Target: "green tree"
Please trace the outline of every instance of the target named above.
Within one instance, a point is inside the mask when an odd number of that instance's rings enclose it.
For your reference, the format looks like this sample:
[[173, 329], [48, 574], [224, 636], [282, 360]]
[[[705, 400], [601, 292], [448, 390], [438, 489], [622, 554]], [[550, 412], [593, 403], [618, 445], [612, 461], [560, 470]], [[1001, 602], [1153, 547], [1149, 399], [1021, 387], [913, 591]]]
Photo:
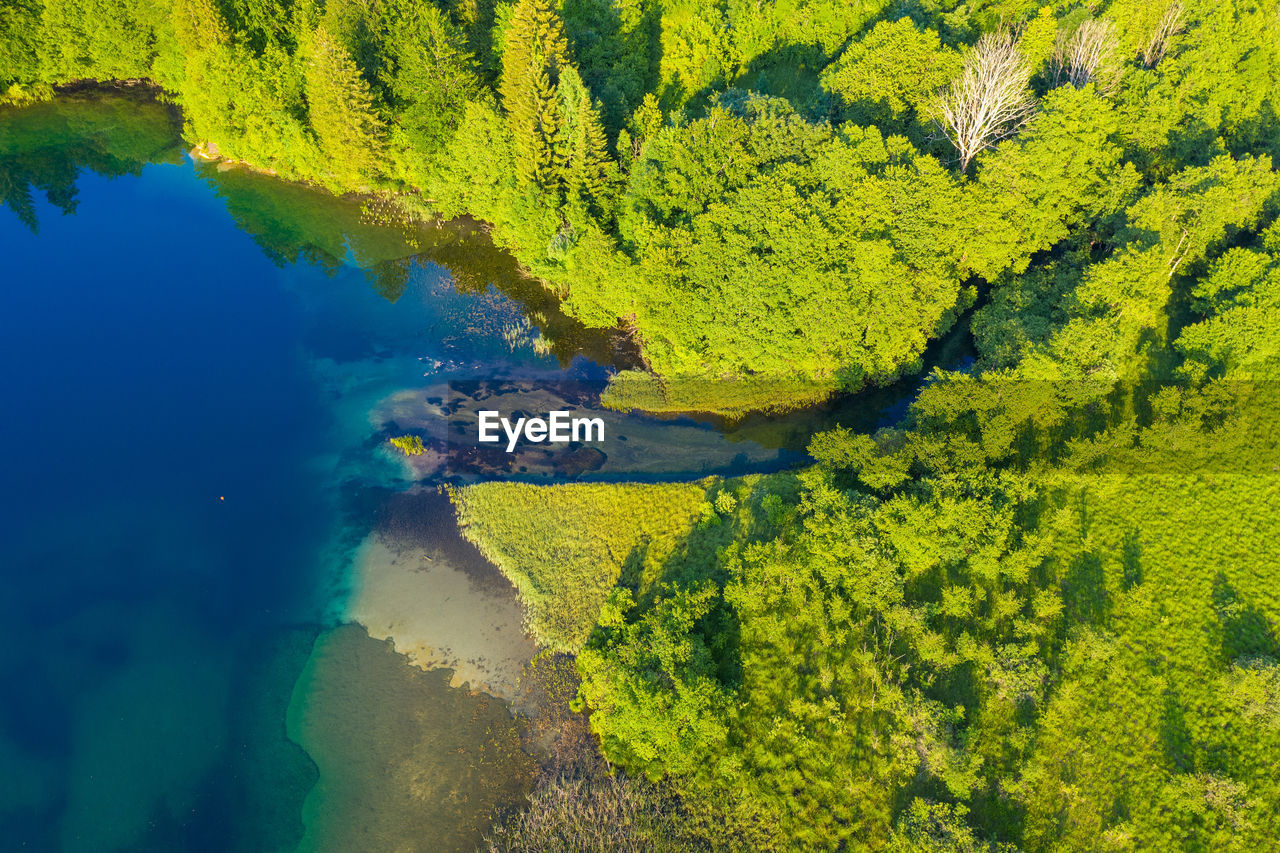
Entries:
[[[399, 159], [417, 166], [424, 165], [435, 157], [456, 131], [467, 103], [482, 94], [482, 86], [463, 33], [432, 5], [406, 0], [392, 0], [377, 6], [374, 27], [382, 34], [376, 73], [376, 80], [392, 117], [389, 129], [389, 143], [400, 149]], [[415, 170], [409, 178], [416, 183], [425, 182], [421, 170]]]
[[523, 182], [547, 189], [555, 189], [563, 166], [563, 154], [556, 148], [564, 126], [561, 98], [558, 93], [562, 69], [569, 66], [568, 48], [561, 20], [550, 0], [520, 0], [515, 5], [502, 56], [501, 98], [510, 123], [515, 148], [517, 172]]
[[822, 73], [822, 84], [826, 90], [836, 96], [838, 116], [859, 124], [875, 124], [888, 133], [912, 131], [915, 139], [922, 139], [932, 121], [935, 93], [961, 72], [961, 58], [959, 53], [942, 45], [936, 32], [918, 29], [909, 17], [892, 22], [882, 21]]
[[1280, 326], [1280, 222], [1265, 231], [1258, 247], [1233, 247], [1210, 266], [1206, 275], [1192, 287], [1192, 310], [1203, 318], [1183, 329], [1175, 344], [1187, 359], [1182, 370], [1195, 379], [1219, 373], [1229, 378], [1263, 381], [1272, 379], [1280, 368], [1280, 336], [1275, 332]]
[[968, 811], [966, 807], [926, 801], [918, 798], [912, 802], [899, 819], [893, 833], [889, 848], [892, 853], [979, 853], [988, 849], [986, 845], [980, 843], [965, 820]]
[[175, 0], [173, 7], [173, 22], [178, 45], [185, 54], [189, 55], [214, 49], [219, 46], [228, 46], [231, 42], [231, 32], [217, 4], [211, 0]]
[[382, 164], [383, 124], [375, 112], [369, 87], [347, 51], [322, 26], [317, 28], [308, 46], [305, 76], [309, 121], [328, 163], [330, 174], [342, 181], [366, 181], [378, 172]]
[[41, 5], [33, 0], [6, 3], [0, 7], [0, 97], [10, 84], [30, 84], [40, 78], [40, 44], [38, 37]]
[[559, 86], [563, 124], [556, 142], [557, 150], [564, 152], [563, 176], [565, 188], [571, 196], [603, 203], [607, 201], [616, 169], [608, 156], [604, 131], [598, 113], [598, 108], [575, 69], [570, 66], [565, 68], [561, 74]]
[[585, 82], [601, 106], [602, 119], [608, 132], [616, 133], [643, 98], [654, 82], [657, 19], [660, 11], [654, 0], [565, 0], [563, 7], [565, 25], [577, 64]]
[[76, 79], [126, 79], [147, 77], [156, 54], [157, 27], [161, 26], [167, 5], [146, 3], [119, 3], [108, 0], [45, 0], [40, 20], [39, 40], [42, 77], [51, 82]]

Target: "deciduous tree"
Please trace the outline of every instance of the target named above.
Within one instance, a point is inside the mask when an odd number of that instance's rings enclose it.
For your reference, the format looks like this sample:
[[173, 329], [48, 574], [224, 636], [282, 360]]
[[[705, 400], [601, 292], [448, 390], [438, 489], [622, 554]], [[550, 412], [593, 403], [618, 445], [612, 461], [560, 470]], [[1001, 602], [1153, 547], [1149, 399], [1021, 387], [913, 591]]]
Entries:
[[1036, 109], [1036, 102], [1029, 89], [1031, 71], [1013, 36], [1008, 31], [983, 36], [966, 57], [963, 72], [941, 96], [937, 106], [939, 127], [956, 149], [961, 172], [965, 170], [978, 153], [1013, 135], [1031, 119]]

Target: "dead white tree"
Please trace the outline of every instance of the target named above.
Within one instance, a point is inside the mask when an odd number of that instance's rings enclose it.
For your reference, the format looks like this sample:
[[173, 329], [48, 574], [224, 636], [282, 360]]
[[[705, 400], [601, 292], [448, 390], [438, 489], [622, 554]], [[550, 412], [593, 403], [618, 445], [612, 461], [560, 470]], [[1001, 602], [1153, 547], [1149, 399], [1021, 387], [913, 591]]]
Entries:
[[962, 172], [978, 153], [1017, 132], [1034, 114], [1036, 102], [1029, 89], [1031, 70], [1012, 33], [1003, 32], [984, 35], [967, 55], [962, 75], [942, 91], [937, 107], [939, 128], [957, 150]]
[[1112, 93], [1118, 83], [1120, 69], [1117, 58], [1118, 40], [1114, 23], [1090, 19], [1083, 22], [1069, 36], [1061, 35], [1058, 40], [1052, 62], [1055, 83], [1069, 83], [1079, 89], [1092, 81], [1100, 91]]
[[1142, 52], [1143, 60], [1145, 67], [1152, 68], [1159, 63], [1165, 54], [1170, 38], [1181, 31], [1184, 25], [1183, 15], [1184, 11], [1180, 3], [1175, 0], [1169, 6], [1157, 24]]

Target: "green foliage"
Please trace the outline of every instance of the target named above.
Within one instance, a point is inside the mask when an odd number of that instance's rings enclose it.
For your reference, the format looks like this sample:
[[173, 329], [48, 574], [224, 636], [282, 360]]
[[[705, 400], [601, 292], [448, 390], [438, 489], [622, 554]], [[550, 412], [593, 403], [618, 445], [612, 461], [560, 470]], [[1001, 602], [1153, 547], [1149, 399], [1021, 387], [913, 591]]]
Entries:
[[[514, 830], [560, 840], [594, 805], [673, 847], [710, 814], [740, 849], [1046, 850], [1267, 850], [1279, 835], [1280, 600], [1275, 592], [1277, 477], [1274, 372], [1280, 361], [1280, 226], [1276, 226], [1280, 25], [1276, 2], [1117, 2], [1076, 8], [1021, 0], [849, 4], [838, 0], [597, 0], [419, 3], [158, 0], [124, 8], [98, 0], [44, 0], [0, 8], [0, 84], [17, 100], [81, 78], [151, 78], [173, 94], [199, 150], [344, 191], [413, 195], [449, 215], [477, 215], [583, 321], [630, 332], [650, 369], [619, 373], [605, 398], [618, 408], [745, 414], [890, 380], [919, 368], [924, 348], [983, 294], [971, 325], [981, 358], [971, 373], [935, 371], [900, 424], [868, 435], [841, 428], [812, 438], [816, 467], [794, 476], [662, 485], [475, 485], [454, 493], [466, 532], [516, 585], [541, 644], [578, 653], [582, 702], [608, 759], [678, 794], [679, 819], [665, 823], [644, 786], [603, 792], [567, 785]], [[931, 100], [981, 34], [1016, 25], [1037, 98], [1035, 119], [976, 160], [972, 178], [949, 168], [928, 138]], [[77, 144], [43, 148], [6, 113], [2, 198], [33, 228], [35, 192], [70, 210], [81, 164], [114, 174], [170, 152], [168, 114], [152, 104], [136, 134], [104, 133], [121, 105], [106, 99]], [[389, 264], [381, 281], [393, 297], [411, 247], [264, 197], [234, 170], [218, 180], [231, 209], [278, 258], [357, 256]], [[1088, 16], [1115, 31], [1113, 68], [1094, 84], [1063, 85], [1052, 55]], [[507, 267], [460, 277], [466, 287], [525, 278]], [[413, 244], [447, 255], [470, 244]], [[28, 108], [47, 120], [59, 101]]]
[[313, 135], [307, 130], [304, 104], [305, 70], [299, 58], [288, 55], [281, 47], [269, 45], [261, 56], [234, 42], [231, 31], [218, 5], [207, 0], [175, 0], [173, 11], [174, 52], [160, 55], [156, 64], [157, 78], [180, 93], [187, 136], [208, 154], [252, 162], [259, 166], [274, 169], [286, 177], [304, 177], [332, 182], [332, 176]]
[[[202, 154], [246, 163], [334, 190], [405, 194], [446, 214], [476, 216], [586, 324], [631, 329], [654, 379], [617, 388], [622, 404], [739, 414], [762, 405], [781, 408], [918, 370], [923, 350], [988, 286], [994, 303], [974, 322], [989, 365], [1020, 363], [1051, 374], [1056, 364], [1121, 374], [1134, 336], [1155, 340], [1162, 306], [1181, 312], [1185, 270], [1163, 285], [1156, 271], [1162, 253], [1143, 254], [1125, 222], [1138, 199], [1191, 191], [1177, 181], [1229, 158], [1242, 164], [1280, 153], [1275, 91], [1280, 91], [1280, 28], [1273, 3], [1114, 3], [1092, 10], [1013, 0], [849, 4], [838, 0], [785, 0], [764, 4], [724, 0], [519, 0], [459, 0], [437, 5], [401, 0], [154, 0], [118, 8], [101, 0], [20, 0], [0, 9], [0, 85], [16, 103], [78, 78], [150, 78], [171, 92], [182, 107], [187, 136]], [[935, 92], [958, 74], [962, 55], [982, 34], [1014, 26], [1040, 101], [1034, 121], [979, 158], [975, 179], [953, 173], [932, 131]], [[1107, 70], [1096, 85], [1065, 86], [1054, 56], [1089, 17], [1107, 36]], [[699, 405], [678, 389], [691, 379], [729, 382]], [[1077, 298], [1095, 305], [1144, 304], [1109, 318], [1072, 311]]]
[[[42, 4], [34, 0], [24, 2], [9, 2], [0, 7], [0, 87], [8, 89], [41, 80], [40, 65], [41, 60], [40, 41], [37, 32], [40, 25]], [[0, 103], [21, 103], [20, 89], [14, 89], [10, 93], [0, 98]]]
[[[1218, 154], [1270, 153], [1274, 158], [1280, 145], [1280, 128], [1274, 94], [1280, 84], [1280, 24], [1272, 3], [1184, 2], [1178, 31], [1171, 37], [1169, 49], [1154, 68], [1129, 71], [1119, 97], [1134, 160], [1161, 177], [1187, 165], [1203, 165]], [[1123, 42], [1141, 50], [1156, 26], [1164, 4], [1125, 5], [1119, 19]]]
[[425, 449], [421, 437], [414, 435], [403, 435], [389, 438], [389, 443], [400, 451], [406, 456], [415, 456], [425, 454]]
[[317, 29], [308, 45], [305, 78], [309, 120], [334, 176], [343, 183], [357, 182], [376, 171], [381, 165], [383, 124], [373, 110], [372, 97], [368, 86], [347, 51], [322, 26]]
[[[516, 170], [521, 182], [550, 193], [553, 200], [592, 202], [607, 206], [616, 166], [610, 161], [598, 107], [569, 57], [562, 21], [554, 7], [543, 0], [520, 0], [514, 8], [503, 54], [502, 100], [510, 125]], [[564, 254], [549, 247], [548, 255], [556, 256]]]
[[564, 0], [563, 11], [566, 29], [585, 82], [602, 104], [603, 120], [609, 131], [616, 133], [653, 87], [656, 68], [655, 35], [659, 5], [649, 0]]
[[435, 196], [442, 212], [450, 217], [470, 211], [485, 211], [498, 232], [508, 230], [515, 215], [511, 199], [516, 195], [515, 154], [511, 130], [494, 105], [481, 101], [468, 102], [461, 117], [458, 131], [444, 149], [444, 156], [435, 164], [436, 176], [432, 182], [439, 190]]
[[1121, 115], [1091, 85], [1079, 90], [1067, 85], [1051, 91], [1043, 100], [1040, 114], [1027, 131], [990, 157], [980, 158], [979, 185], [999, 211], [995, 221], [1011, 226], [987, 238], [1021, 243], [1019, 267], [1025, 264], [1032, 253], [1049, 249], [1085, 229], [1103, 227], [1137, 194], [1140, 179], [1132, 165], [1124, 162], [1120, 136]]
[[[1020, 278], [1007, 295], [1002, 292], [974, 323], [975, 335], [983, 348], [995, 350], [1000, 361], [1019, 360], [1019, 373], [1033, 379], [1095, 378], [1102, 379], [1134, 378], [1144, 365], [1150, 345], [1164, 342], [1171, 299], [1182, 276], [1193, 274], [1206, 256], [1218, 250], [1225, 239], [1256, 224], [1280, 183], [1268, 157], [1234, 160], [1223, 155], [1206, 166], [1186, 169], [1132, 204], [1126, 212], [1127, 223], [1116, 236], [1118, 247], [1107, 259], [1070, 270], [1051, 268]], [[1008, 340], [1009, 329], [1023, 329], [1018, 345]], [[1057, 312], [1058, 324], [1044, 318], [1050, 312]]]
[[988, 849], [988, 845], [983, 844], [975, 837], [972, 829], [964, 819], [969, 810], [962, 805], [943, 804], [916, 798], [899, 819], [893, 833], [888, 849], [896, 853], [973, 853]]
[[[647, 142], [621, 203], [620, 230], [637, 262], [643, 297], [629, 304], [653, 370], [664, 377], [756, 377], [781, 383], [806, 381], [846, 387], [892, 380], [917, 361], [928, 339], [946, 328], [969, 299], [955, 246], [936, 239], [960, 215], [961, 194], [952, 177], [931, 158], [921, 156], [902, 138], [884, 139], [875, 131], [807, 123], [782, 101], [737, 93], [719, 100], [706, 119], [666, 128]], [[884, 320], [870, 318], [884, 310]]]
[[556, 650], [577, 651], [588, 637], [611, 590], [625, 572], [639, 579], [651, 578], [698, 519], [706, 488], [697, 484], [641, 485], [569, 485], [552, 488], [506, 483], [485, 483], [454, 490], [453, 494], [463, 532], [515, 585], [525, 606], [530, 630], [540, 644]]
[[166, 3], [120, 3], [109, 0], [42, 0], [38, 37], [41, 46], [39, 72], [42, 80], [58, 81], [88, 78], [111, 79], [133, 79], [147, 76], [156, 52], [157, 28], [161, 26]]
[[861, 125], [875, 124], [887, 132], [905, 133], [922, 142], [933, 118], [933, 102], [937, 92], [961, 72], [961, 58], [958, 52], [942, 45], [936, 32], [918, 29], [909, 17], [892, 22], [881, 21], [823, 72], [823, 87], [837, 97], [840, 117]]
[[[1054, 214], [1019, 225], [1029, 244], [1063, 248], [1002, 281], [974, 327], [990, 366], [973, 374], [935, 372], [902, 425], [867, 436], [840, 429], [817, 436], [810, 447], [819, 467], [802, 474], [799, 499], [758, 501], [776, 533], [740, 526], [710, 564], [685, 561], [675, 581], [638, 603], [622, 591], [579, 659], [583, 696], [607, 756], [652, 778], [669, 777], [687, 797], [722, 796], [732, 820], [767, 827], [782, 849], [1007, 850], [1193, 850], [1265, 848], [1280, 826], [1280, 797], [1267, 763], [1275, 748], [1276, 660], [1280, 658], [1280, 602], [1267, 578], [1279, 532], [1268, 508], [1280, 499], [1274, 312], [1278, 225], [1256, 231], [1272, 214], [1278, 180], [1268, 157], [1218, 157], [1143, 190], [1123, 161], [1111, 110], [1088, 88], [1055, 92], [1040, 126], [985, 161], [980, 179], [1043, 198]], [[1071, 125], [1096, 126], [1092, 166], [1054, 163]], [[1081, 227], [1110, 235], [1114, 248], [1072, 244]]]
[[[1080, 509], [1064, 532], [1062, 556], [1093, 576], [1106, 620], [1067, 647], [1061, 685], [1045, 709], [1039, 746], [1027, 764], [1021, 791], [1028, 808], [1025, 839], [1033, 850], [1053, 843], [1076, 849], [1105, 837], [1115, 849], [1244, 849], [1267, 844], [1277, 825], [1275, 780], [1256, 769], [1275, 742], [1272, 728], [1251, 723], [1247, 703], [1231, 686], [1269, 672], [1274, 626], [1279, 615], [1262, 567], [1274, 560], [1270, 516], [1262, 507], [1276, 501], [1275, 476], [1253, 477], [1243, 471], [1272, 464], [1255, 441], [1269, 419], [1264, 411], [1246, 405], [1237, 424], [1192, 440], [1183, 417], [1160, 424], [1142, 437], [1148, 453], [1167, 453], [1161, 464], [1133, 467], [1134, 451], [1118, 450], [1126, 464], [1075, 481]], [[1231, 444], [1235, 459], [1216, 451]], [[1064, 797], [1069, 785], [1080, 799]]]
[[563, 182], [569, 197], [587, 201], [593, 200], [607, 203], [616, 169], [608, 157], [604, 132], [590, 95], [577, 72], [572, 67], [565, 69], [560, 79], [559, 91], [563, 121], [556, 143], [557, 148], [563, 152]]
[[1274, 391], [1255, 395], [1219, 386], [1159, 398], [1148, 428], [1119, 418], [1058, 459], [1037, 457], [1023, 473], [979, 462], [963, 470], [900, 479], [872, 494], [848, 487], [839, 470], [853, 470], [861, 480], [876, 453], [897, 453], [902, 440], [863, 444], [848, 434], [827, 440], [826, 468], [808, 472], [776, 539], [740, 527], [710, 565], [684, 561], [678, 579], [638, 605], [623, 591], [579, 659], [583, 694], [608, 757], [652, 777], [669, 776], [691, 798], [712, 793], [731, 800], [730, 813], [788, 840], [782, 849], [830, 849], [844, 844], [901, 850], [1092, 849], [1100, 837], [1117, 849], [1215, 849], [1236, 839], [1257, 847], [1280, 821], [1273, 776], [1262, 771], [1275, 734], [1254, 724], [1272, 709], [1280, 604], [1266, 580], [1277, 532], [1266, 507], [1277, 500]]
[[482, 93], [482, 84], [477, 75], [474, 60], [463, 34], [435, 6], [406, 0], [377, 4], [378, 17], [369, 25], [383, 36], [378, 48], [379, 61], [375, 79], [380, 88], [390, 122], [389, 145], [399, 150], [392, 163], [404, 163], [410, 167], [402, 177], [407, 184], [420, 184], [427, 182], [418, 163], [425, 164], [438, 154], [457, 129], [458, 119], [468, 103]]
[[685, 0], [664, 4], [661, 16], [659, 93], [666, 104], [675, 109], [719, 88], [737, 86], [793, 99], [804, 107], [817, 93], [817, 75], [860, 30], [886, 11], [889, 3], [877, 1], [853, 4], [836, 0], [788, 0], [765, 4], [724, 0]]
[[520, 0], [515, 5], [502, 56], [502, 103], [511, 124], [517, 172], [521, 180], [544, 189], [554, 189], [562, 162], [558, 157], [557, 140], [563, 121], [557, 90], [562, 69], [568, 65], [567, 43], [559, 15], [549, 0]]
[[1280, 226], [1273, 225], [1269, 232], [1271, 251], [1246, 248], [1231, 249], [1215, 261], [1205, 277], [1196, 282], [1191, 292], [1195, 309], [1203, 318], [1182, 330], [1176, 345], [1188, 360], [1184, 368], [1195, 379], [1211, 373], [1234, 379], [1265, 381], [1275, 376], [1280, 367], [1280, 336], [1275, 332], [1280, 326]]

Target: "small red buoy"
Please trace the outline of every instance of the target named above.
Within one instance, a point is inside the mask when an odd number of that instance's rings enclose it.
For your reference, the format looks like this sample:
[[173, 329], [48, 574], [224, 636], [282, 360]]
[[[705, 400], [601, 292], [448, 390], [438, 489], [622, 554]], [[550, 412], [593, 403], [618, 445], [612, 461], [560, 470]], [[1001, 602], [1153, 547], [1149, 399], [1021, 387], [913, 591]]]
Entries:
[[225, 496], [220, 496], [219, 499], [221, 501], [225, 501]]

